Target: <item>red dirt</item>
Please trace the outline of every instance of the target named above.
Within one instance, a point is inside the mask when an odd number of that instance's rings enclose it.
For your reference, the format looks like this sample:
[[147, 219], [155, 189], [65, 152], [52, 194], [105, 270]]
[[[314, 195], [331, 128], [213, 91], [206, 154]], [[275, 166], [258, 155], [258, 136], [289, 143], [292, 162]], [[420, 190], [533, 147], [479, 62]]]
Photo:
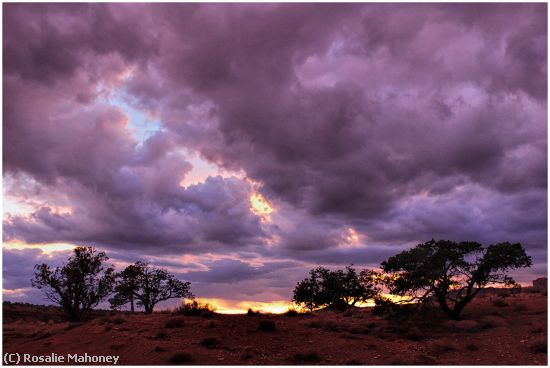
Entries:
[[[184, 352], [190, 354], [190, 361], [183, 364], [277, 365], [286, 364], [309, 364], [339, 365], [348, 364], [381, 365], [405, 364], [440, 365], [547, 365], [547, 297], [537, 293], [523, 293], [505, 298], [503, 302], [495, 302], [496, 296], [481, 297], [465, 309], [462, 322], [449, 322], [433, 311], [415, 322], [391, 324], [385, 319], [374, 316], [368, 308], [346, 313], [320, 312], [307, 316], [288, 317], [281, 315], [216, 315], [212, 318], [186, 317], [164, 313], [127, 315], [122, 313], [109, 317], [98, 317], [81, 325], [71, 326], [66, 322], [42, 322], [25, 318], [4, 309], [4, 353], [27, 353], [35, 355], [67, 354], [120, 355], [119, 364], [173, 364], [170, 360], [177, 353]], [[259, 322], [265, 320], [274, 321], [276, 331], [258, 331]], [[166, 328], [166, 322], [173, 319], [183, 319], [183, 326]], [[200, 342], [206, 338], [215, 338], [209, 348]], [[542, 352], [534, 352], [537, 345]]]

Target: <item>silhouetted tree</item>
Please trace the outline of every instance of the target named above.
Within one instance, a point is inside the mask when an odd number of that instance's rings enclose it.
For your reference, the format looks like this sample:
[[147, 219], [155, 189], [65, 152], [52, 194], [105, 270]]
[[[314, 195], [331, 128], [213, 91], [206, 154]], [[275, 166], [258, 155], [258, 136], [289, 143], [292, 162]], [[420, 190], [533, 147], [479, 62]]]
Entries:
[[294, 291], [293, 301], [298, 305], [302, 305], [311, 310], [319, 308], [325, 308], [342, 310], [373, 298], [379, 291], [373, 279], [368, 279], [366, 270], [364, 280], [360, 277], [353, 268], [348, 266], [345, 271], [342, 270], [332, 271], [323, 267], [318, 267], [310, 271], [309, 277], [299, 282]]
[[115, 308], [130, 303], [130, 309], [133, 314], [135, 309], [134, 307], [136, 294], [139, 290], [138, 280], [142, 268], [137, 265], [130, 265], [122, 271], [116, 274], [116, 279], [115, 294], [113, 298], [109, 300], [113, 308]]
[[125, 270], [118, 274], [119, 281], [115, 289], [115, 296], [110, 300], [112, 308], [117, 308], [135, 299], [138, 305], [144, 307], [146, 315], [152, 313], [155, 305], [162, 301], [174, 298], [184, 298], [193, 299], [194, 297], [190, 290], [190, 283], [181, 281], [177, 279], [165, 270], [152, 267], [147, 263], [143, 262], [137, 262], [133, 265], [128, 266]]
[[76, 247], [73, 254], [63, 266], [52, 269], [46, 264], [36, 264], [34, 277], [31, 281], [32, 286], [44, 290], [47, 297], [50, 301], [60, 305], [71, 321], [77, 321], [83, 319], [92, 308], [96, 306], [111, 293], [114, 282], [114, 269], [111, 267], [104, 269], [103, 264], [109, 259], [104, 252], [97, 252], [93, 247]]
[[532, 263], [521, 244], [500, 243], [483, 248], [480, 243], [470, 242], [436, 241], [432, 240], [398, 254], [381, 263], [381, 267], [385, 274], [385, 282], [392, 294], [409, 297], [407, 301], [423, 301], [435, 299], [443, 311], [452, 319], [458, 319], [460, 314], [466, 305], [471, 302], [478, 292], [487, 285], [501, 283], [510, 286], [514, 285], [515, 281], [507, 275], [507, 271], [523, 267], [530, 267]]

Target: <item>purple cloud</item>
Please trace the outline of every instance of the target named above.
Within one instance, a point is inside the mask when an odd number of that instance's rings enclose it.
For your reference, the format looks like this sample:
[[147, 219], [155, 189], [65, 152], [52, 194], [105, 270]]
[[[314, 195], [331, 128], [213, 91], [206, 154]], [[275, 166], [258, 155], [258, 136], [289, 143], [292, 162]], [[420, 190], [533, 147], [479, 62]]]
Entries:
[[[547, 24], [545, 4], [115, 4], [5, 4], [4, 13], [4, 87], [4, 163], [5, 197], [32, 205], [31, 213], [4, 215], [4, 240], [31, 243], [64, 242], [95, 245], [111, 251], [125, 263], [135, 254], [169, 265], [173, 256], [207, 257], [195, 263], [175, 262], [173, 266], [194, 269], [187, 273], [209, 297], [227, 296], [223, 282], [233, 279], [236, 289], [257, 295], [288, 297], [288, 290], [314, 264], [376, 266], [381, 260], [417, 242], [438, 238], [484, 242], [515, 241], [523, 243], [534, 257], [536, 273], [546, 269], [547, 219]], [[192, 154], [229, 174], [182, 185], [193, 178]], [[276, 210], [268, 222], [250, 209], [249, 197], [255, 191], [261, 192]], [[144, 137], [135, 131], [136, 110], [154, 132]], [[343, 234], [351, 227], [362, 239], [350, 247]], [[17, 284], [20, 276], [11, 268], [4, 275], [5, 282]]]

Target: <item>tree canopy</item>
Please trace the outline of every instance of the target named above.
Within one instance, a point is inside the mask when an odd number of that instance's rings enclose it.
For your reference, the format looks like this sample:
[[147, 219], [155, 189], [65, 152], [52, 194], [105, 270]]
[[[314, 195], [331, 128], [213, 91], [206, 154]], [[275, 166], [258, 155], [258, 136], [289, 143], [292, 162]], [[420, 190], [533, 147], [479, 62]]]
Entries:
[[490, 284], [499, 284], [514, 285], [515, 281], [506, 274], [509, 270], [532, 266], [531, 258], [527, 256], [523, 247], [518, 243], [512, 244], [507, 242], [490, 245], [485, 248], [480, 244], [475, 242], [457, 242], [445, 240], [436, 241], [432, 240], [391, 257], [386, 261], [382, 262], [381, 267], [385, 275], [385, 283], [392, 294], [408, 297], [408, 301], [424, 301], [433, 298], [450, 318], [457, 319], [464, 308], [476, 295], [483, 288]]
[[36, 264], [34, 277], [31, 281], [32, 286], [44, 290], [47, 298], [51, 301], [60, 305], [71, 320], [76, 321], [85, 317], [92, 308], [96, 306], [110, 294], [113, 288], [114, 280], [114, 271], [112, 267], [104, 268], [102, 264], [109, 259], [104, 252], [97, 252], [93, 247], [76, 247], [73, 254], [63, 266], [53, 269], [46, 264]]
[[115, 288], [115, 296], [110, 300], [112, 308], [117, 308], [136, 299], [138, 306], [143, 306], [146, 314], [152, 313], [155, 306], [160, 302], [174, 298], [184, 298], [193, 299], [194, 295], [190, 291], [190, 283], [181, 281], [176, 278], [166, 270], [153, 267], [144, 262], [139, 261], [134, 264], [129, 266], [117, 275], [117, 284]]
[[345, 309], [349, 306], [354, 306], [359, 303], [372, 299], [380, 291], [370, 277], [367, 271], [363, 272], [360, 277], [354, 269], [348, 266], [345, 270], [340, 270], [332, 271], [324, 267], [320, 267], [310, 270], [309, 277], [299, 282], [294, 290], [293, 300], [297, 305], [302, 305], [311, 310], [322, 308], [336, 309], [340, 310]]

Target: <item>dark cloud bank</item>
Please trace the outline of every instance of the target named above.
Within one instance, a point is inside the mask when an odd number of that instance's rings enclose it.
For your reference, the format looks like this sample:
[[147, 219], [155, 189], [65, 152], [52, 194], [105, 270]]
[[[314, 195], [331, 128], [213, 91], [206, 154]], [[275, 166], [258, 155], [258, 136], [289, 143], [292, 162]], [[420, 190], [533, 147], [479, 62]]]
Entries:
[[[109, 250], [123, 261], [152, 257], [214, 254], [216, 259], [202, 262], [210, 271], [189, 271], [188, 278], [209, 285], [255, 279], [261, 289], [277, 276], [288, 290], [311, 263], [373, 265], [407, 246], [433, 237], [457, 240], [521, 241], [535, 259], [535, 273], [546, 273], [547, 215], [547, 69], [546, 4], [365, 4], [272, 4], [252, 5], [146, 4], [88, 5], [4, 4], [4, 39], [3, 174], [6, 195], [22, 200], [33, 198], [37, 204], [31, 216], [5, 216], [3, 225], [4, 241], [20, 240], [28, 243], [65, 242], [94, 245]], [[246, 173], [243, 177], [211, 177], [204, 182], [186, 187], [180, 185], [193, 168], [186, 153], [193, 151], [226, 170]], [[132, 107], [160, 121], [155, 133], [142, 142], [131, 133], [131, 116], [107, 98], [114, 90]], [[4, 288], [23, 288], [22, 266], [41, 257], [37, 251], [4, 251]], [[259, 183], [261, 193], [272, 203], [280, 220], [267, 223], [250, 211], [248, 200], [253, 183]], [[361, 237], [359, 246], [342, 246], [342, 230], [353, 227]], [[264, 261], [263, 267], [251, 267], [248, 260]]]

